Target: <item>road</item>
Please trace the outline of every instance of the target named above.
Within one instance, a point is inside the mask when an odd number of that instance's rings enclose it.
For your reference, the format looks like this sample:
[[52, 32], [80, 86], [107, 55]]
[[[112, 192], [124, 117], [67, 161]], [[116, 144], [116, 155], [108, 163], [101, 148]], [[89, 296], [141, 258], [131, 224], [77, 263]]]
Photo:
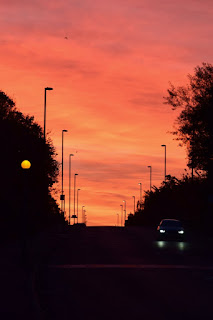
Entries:
[[28, 263], [24, 269], [21, 263], [20, 248], [11, 247], [10, 251], [1, 252], [1, 298], [0, 319], [11, 319], [52, 320], [113, 319], [157, 319], [162, 320], [173, 319], [213, 319], [212, 301], [213, 283], [213, 238], [194, 233], [187, 233], [185, 242], [171, 241], [156, 241], [156, 236], [153, 228], [137, 227], [122, 228], [118, 227], [88, 227], [79, 231], [71, 227], [63, 232], [50, 232], [40, 237], [28, 244]]
[[43, 319], [123, 319], [163, 319], [211, 319], [213, 315], [212, 304], [211, 304], [213, 288], [213, 261], [212, 252], [213, 242], [198, 236], [188, 235], [185, 242], [169, 241], [156, 241], [154, 231], [149, 228], [137, 228], [89, 227], [83, 230], [71, 230], [64, 233], [59, 233], [49, 238], [49, 253], [44, 258], [36, 273], [36, 289], [38, 305]]

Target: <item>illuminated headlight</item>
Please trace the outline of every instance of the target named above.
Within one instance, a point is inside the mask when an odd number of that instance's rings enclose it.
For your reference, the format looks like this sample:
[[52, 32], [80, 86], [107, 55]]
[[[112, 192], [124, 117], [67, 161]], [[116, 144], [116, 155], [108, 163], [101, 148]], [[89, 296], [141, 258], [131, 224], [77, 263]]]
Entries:
[[178, 233], [180, 234], [184, 234], [184, 231], [183, 230], [179, 230]]
[[165, 230], [160, 229], [160, 233], [165, 233]]

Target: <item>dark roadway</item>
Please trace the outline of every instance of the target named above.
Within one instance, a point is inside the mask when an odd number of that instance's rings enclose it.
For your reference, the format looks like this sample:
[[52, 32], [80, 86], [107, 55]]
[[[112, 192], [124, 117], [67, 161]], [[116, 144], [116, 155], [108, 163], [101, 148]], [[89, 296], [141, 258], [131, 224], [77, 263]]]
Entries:
[[67, 232], [56, 233], [50, 233], [36, 242], [30, 252], [32, 265], [36, 266], [31, 276], [32, 290], [31, 296], [33, 301], [33, 319], [74, 319], [158, 319], [162, 320], [173, 319], [213, 319], [212, 305], [213, 281], [213, 239], [193, 234], [188, 235], [185, 242], [171, 241], [156, 241], [155, 234], [151, 228], [142, 228], [90, 227], [80, 230], [75, 230], [71, 227]]

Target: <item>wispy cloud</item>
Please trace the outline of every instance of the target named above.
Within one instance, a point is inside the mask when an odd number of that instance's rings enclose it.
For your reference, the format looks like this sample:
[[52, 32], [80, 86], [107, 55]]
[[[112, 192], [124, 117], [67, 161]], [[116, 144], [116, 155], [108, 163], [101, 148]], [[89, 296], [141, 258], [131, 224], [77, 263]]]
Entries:
[[8, 1], [2, 0], [0, 4], [1, 21], [0, 26], [2, 33], [0, 42], [1, 48], [0, 54], [1, 70], [0, 78], [2, 85], [1, 89], [14, 98], [22, 112], [34, 114], [37, 121], [43, 126], [43, 101], [44, 87], [51, 86], [55, 89], [47, 96], [47, 127], [59, 154], [57, 159], [61, 162], [61, 129], [68, 129], [64, 145], [65, 155], [65, 186], [66, 192], [68, 187], [68, 154], [77, 151], [73, 160], [73, 170], [77, 170], [79, 174], [78, 181], [82, 188], [81, 201], [88, 206], [88, 214], [93, 224], [115, 224], [115, 210], [120, 210], [120, 201], [124, 195], [130, 202], [132, 194], [138, 194], [138, 179], [142, 180], [144, 189], [149, 188], [149, 177], [147, 165], [153, 165], [153, 183], [159, 185], [163, 178], [164, 159], [161, 144], [165, 143], [168, 147], [168, 169], [171, 174], [181, 175], [185, 167], [185, 153], [167, 132], [172, 130], [173, 122], [177, 114], [162, 103], [170, 81], [176, 84], [185, 84], [187, 73], [192, 73], [195, 66], [203, 61], [212, 62], [212, 47], [211, 43], [213, 28], [212, 18], [213, 8], [212, 1], [189, 0], [176, 2], [168, 0], [110, 0], [106, 1], [86, 0], [70, 1], [66, 0], [46, 2], [41, 0], [25, 1], [12, 0]]

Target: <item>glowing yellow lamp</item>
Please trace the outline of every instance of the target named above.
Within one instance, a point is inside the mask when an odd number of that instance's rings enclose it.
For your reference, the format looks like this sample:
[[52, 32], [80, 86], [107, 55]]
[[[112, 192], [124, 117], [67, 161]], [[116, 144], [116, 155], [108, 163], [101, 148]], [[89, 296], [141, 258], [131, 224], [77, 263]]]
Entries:
[[25, 160], [23, 161], [22, 161], [21, 165], [22, 169], [28, 169], [32, 166], [31, 165], [30, 161], [26, 160]]

